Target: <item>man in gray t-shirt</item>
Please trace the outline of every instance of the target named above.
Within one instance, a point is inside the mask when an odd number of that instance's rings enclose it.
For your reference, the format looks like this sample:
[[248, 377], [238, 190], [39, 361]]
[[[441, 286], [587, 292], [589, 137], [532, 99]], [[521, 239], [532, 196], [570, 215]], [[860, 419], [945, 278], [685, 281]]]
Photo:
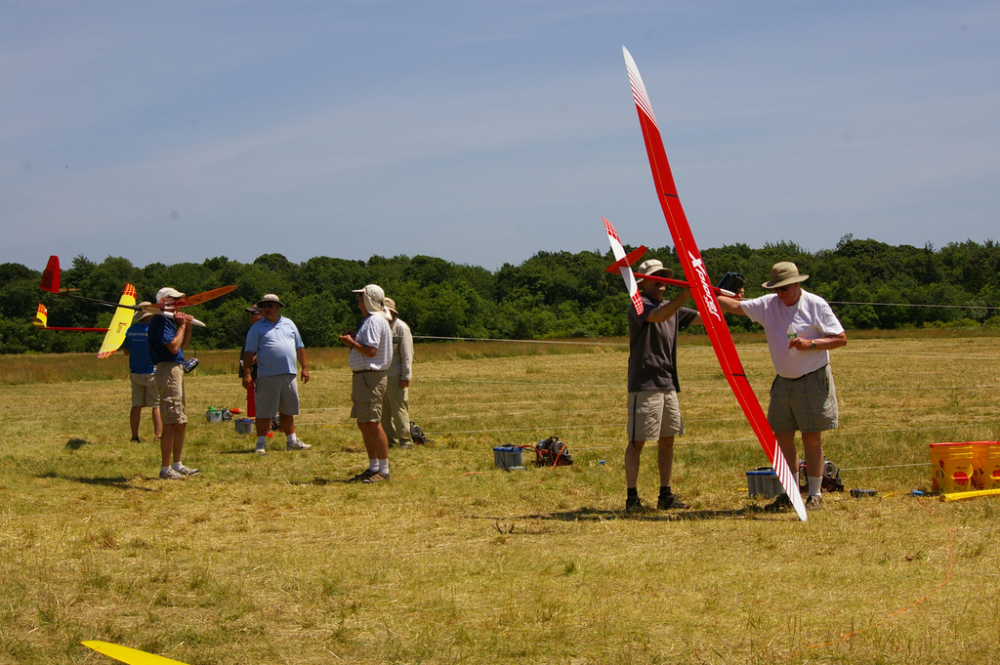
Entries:
[[[681, 307], [690, 297], [690, 290], [684, 289], [670, 302], [663, 301], [666, 283], [639, 278], [640, 292], [644, 311], [639, 315], [631, 305], [628, 316], [630, 352], [628, 370], [628, 443], [625, 453], [625, 468], [627, 488], [626, 512], [643, 509], [637, 490], [640, 454], [646, 441], [656, 439], [658, 446], [658, 467], [660, 480], [659, 509], [688, 508], [671, 490], [674, 436], [684, 432], [676, 393], [680, 390], [676, 369], [676, 336], [679, 331], [691, 325], [701, 325], [701, 320], [696, 310]], [[638, 274], [669, 277], [674, 274], [656, 259], [644, 261], [637, 269]]]

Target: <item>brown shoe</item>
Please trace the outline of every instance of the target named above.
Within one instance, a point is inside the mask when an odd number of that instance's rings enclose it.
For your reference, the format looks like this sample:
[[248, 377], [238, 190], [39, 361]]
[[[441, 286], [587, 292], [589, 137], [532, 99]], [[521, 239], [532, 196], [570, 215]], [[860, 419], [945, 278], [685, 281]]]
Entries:
[[377, 471], [373, 471], [370, 469], [365, 469], [364, 471], [356, 475], [346, 482], [366, 482], [368, 478], [378, 473]]

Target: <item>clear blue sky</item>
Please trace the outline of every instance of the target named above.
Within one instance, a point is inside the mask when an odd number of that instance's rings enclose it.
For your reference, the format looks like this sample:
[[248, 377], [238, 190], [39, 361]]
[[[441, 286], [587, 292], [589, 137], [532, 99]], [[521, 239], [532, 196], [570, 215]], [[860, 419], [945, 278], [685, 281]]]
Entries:
[[194, 261], [221, 255], [245, 262], [274, 251], [298, 262], [320, 255], [349, 259], [424, 254], [493, 269], [526, 260], [537, 251], [608, 249], [600, 218], [611, 218], [626, 244], [672, 245], [655, 197], [621, 51], [626, 44], [639, 65], [654, 106], [683, 202], [700, 248], [790, 240], [812, 251], [833, 247], [845, 233], [900, 245], [1000, 238], [1000, 4], [974, 1], [685, 1], [449, 2], [172, 0], [168, 2], [0, 0], [0, 260], [41, 269], [48, 255], [127, 258], [137, 265]]

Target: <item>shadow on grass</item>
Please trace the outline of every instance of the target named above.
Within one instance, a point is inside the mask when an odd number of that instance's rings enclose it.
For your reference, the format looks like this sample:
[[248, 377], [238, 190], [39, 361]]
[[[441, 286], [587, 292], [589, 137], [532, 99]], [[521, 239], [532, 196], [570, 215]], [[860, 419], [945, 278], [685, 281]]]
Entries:
[[339, 479], [331, 479], [319, 477], [315, 477], [313, 480], [293, 481], [289, 481], [289, 484], [293, 485], [302, 486], [308, 485], [323, 486], [335, 484], [349, 484], [360, 483], [353, 478]]
[[255, 448], [249, 448], [247, 449], [242, 449], [222, 451], [222, 452], [218, 454], [228, 455], [238, 455], [255, 454], [256, 452]]
[[152, 489], [131, 484], [131, 480], [122, 476], [114, 477], [75, 477], [62, 475], [49, 471], [38, 475], [39, 478], [54, 478], [71, 481], [84, 484], [111, 487], [124, 490], [136, 490], [150, 492], [154, 491]]
[[86, 439], [70, 438], [65, 445], [66, 448], [72, 450], [78, 450], [83, 446], [89, 443]]
[[622, 510], [604, 510], [585, 507], [576, 510], [555, 512], [546, 514], [535, 514], [522, 516], [527, 519], [534, 519], [568, 521], [594, 521], [619, 520], [651, 521], [672, 522], [715, 519], [728, 519], [742, 517], [759, 512], [746, 507], [732, 510], [686, 510], [682, 511], [672, 510], [648, 510], [632, 513], [626, 513]]

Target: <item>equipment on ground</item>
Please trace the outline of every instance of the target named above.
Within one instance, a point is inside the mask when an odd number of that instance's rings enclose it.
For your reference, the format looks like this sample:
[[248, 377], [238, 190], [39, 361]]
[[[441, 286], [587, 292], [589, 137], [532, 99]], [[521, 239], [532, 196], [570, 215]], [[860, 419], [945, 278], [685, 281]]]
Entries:
[[522, 448], [532, 448], [536, 454], [535, 465], [541, 467], [551, 467], [569, 465], [573, 464], [572, 457], [566, 444], [560, 441], [558, 437], [554, 436], [541, 440], [534, 446], [522, 446]]
[[422, 430], [414, 421], [410, 421], [410, 433], [412, 444], [425, 444], [428, 442], [433, 442], [435, 439], [428, 438]]
[[[824, 460], [823, 469], [823, 478], [821, 488], [823, 492], [842, 492], [845, 490], [843, 482], [840, 477], [840, 470], [834, 463], [828, 460]], [[806, 483], [799, 486], [802, 492], [808, 492], [808, 484], [806, 468], [806, 464], [804, 460], [799, 460], [798, 470], [800, 483]]]

